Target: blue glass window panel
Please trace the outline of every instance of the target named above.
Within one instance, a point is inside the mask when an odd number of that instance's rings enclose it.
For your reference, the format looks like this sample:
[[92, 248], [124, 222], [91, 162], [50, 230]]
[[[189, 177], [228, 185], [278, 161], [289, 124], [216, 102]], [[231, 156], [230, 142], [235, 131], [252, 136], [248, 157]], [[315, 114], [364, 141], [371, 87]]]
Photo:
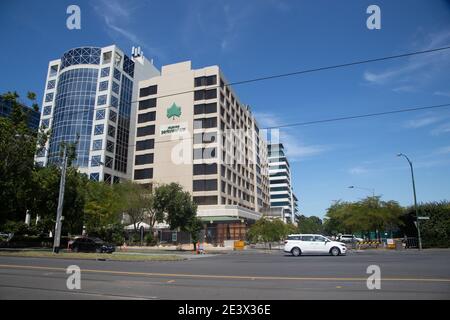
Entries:
[[99, 173], [91, 173], [90, 176], [90, 180], [97, 181], [99, 181]]
[[109, 140], [107, 140], [107, 145], [106, 150], [109, 152], [114, 153], [114, 142], [113, 142]]
[[105, 77], [109, 76], [110, 72], [110, 68], [108, 67], [104, 67], [106, 68], [102, 68], [101, 71], [101, 77]]
[[103, 134], [104, 130], [104, 125], [102, 124], [98, 124], [100, 125], [95, 125], [94, 130], [94, 135], [99, 135]]
[[114, 78], [119, 81], [120, 81], [121, 77], [121, 73], [120, 70], [119, 70], [115, 68], [114, 69]]
[[101, 160], [101, 156], [99, 155], [95, 156], [92, 156], [91, 161], [91, 166], [93, 167], [100, 166]]
[[118, 101], [118, 98], [114, 97], [116, 96], [111, 95], [111, 106], [114, 106], [112, 107], [118, 108], [118, 103], [119, 105]]
[[50, 106], [45, 106], [43, 110], [43, 115], [46, 116], [51, 114], [52, 107]]
[[39, 157], [44, 157], [45, 155], [45, 148], [41, 148], [36, 152], [36, 156]]
[[41, 125], [42, 127], [47, 128], [49, 127], [50, 120], [48, 119], [44, 119], [43, 121], [42, 119]]
[[99, 83], [99, 91], [104, 91], [108, 89], [108, 81], [103, 81]]
[[115, 111], [111, 110], [110, 109], [109, 116], [110, 121], [115, 122], [117, 121], [117, 113]]
[[112, 86], [112, 91], [118, 94], [119, 94], [120, 87], [119, 84], [117, 84], [114, 80]]
[[100, 59], [101, 49], [93, 47], [80, 47], [82, 48], [77, 48], [70, 50], [65, 53], [61, 59], [62, 63], [61, 64], [61, 70], [68, 66], [82, 64], [92, 64], [96, 65], [100, 64]]
[[101, 150], [102, 148], [102, 140], [98, 139], [99, 140], [94, 140], [93, 143], [93, 149], [94, 151]]
[[99, 109], [101, 110], [97, 110], [96, 113], [96, 120], [100, 120], [105, 119], [105, 109]]
[[123, 70], [132, 78], [134, 77], [134, 69], [135, 65], [134, 61], [132, 61], [129, 57], [125, 55], [124, 58]]
[[51, 80], [49, 81], [48, 81], [47, 85], [47, 89], [51, 89], [55, 88], [55, 84], [56, 82], [55, 80]]
[[98, 96], [97, 106], [98, 105], [104, 105], [106, 104], [107, 96], [108, 95], [102, 95]]
[[105, 156], [105, 166], [109, 168], [112, 168], [113, 162], [113, 158], [109, 157], [110, 156]]
[[54, 94], [52, 93], [48, 93], [47, 95], [46, 93], [45, 102], [52, 102], [53, 100], [53, 98]]
[[108, 127], [108, 134], [109, 136], [114, 138], [115, 136], [115, 127], [110, 125]]

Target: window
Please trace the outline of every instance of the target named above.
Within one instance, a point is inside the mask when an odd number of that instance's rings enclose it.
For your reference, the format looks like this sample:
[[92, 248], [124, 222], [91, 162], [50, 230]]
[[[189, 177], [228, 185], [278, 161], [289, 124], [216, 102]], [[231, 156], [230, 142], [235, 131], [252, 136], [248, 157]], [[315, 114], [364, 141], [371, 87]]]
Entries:
[[58, 65], [52, 65], [50, 68], [50, 75], [51, 77], [56, 76], [56, 75], [58, 71]]
[[111, 110], [109, 112], [109, 120], [113, 122], [116, 122], [117, 120], [117, 113], [115, 111]]
[[104, 67], [106, 68], [102, 68], [101, 71], [101, 77], [105, 77], [109, 76], [110, 72], [110, 68], [108, 67]]
[[157, 85], [153, 85], [148, 87], [142, 88], [140, 90], [140, 97], [144, 97], [145, 96], [157, 94]]
[[150, 154], [136, 155], [135, 160], [135, 165], [141, 165], [148, 164], [152, 164], [154, 160], [154, 156], [151, 152]]
[[108, 136], [112, 137], [113, 139], [115, 136], [115, 132], [116, 130], [114, 126], [110, 125], [108, 125]]
[[139, 101], [139, 110], [144, 110], [150, 108], [155, 108], [156, 106], [156, 98], [152, 98], [150, 99]]
[[91, 161], [91, 167], [93, 167], [100, 166], [101, 160], [101, 156], [99, 155], [95, 156], [92, 156]]
[[114, 176], [113, 179], [113, 183], [116, 184], [120, 183], [120, 178], [116, 176]]
[[44, 116], [52, 114], [51, 113], [52, 107], [50, 106], [45, 106], [43, 110], [43, 114]]
[[106, 149], [108, 152], [114, 153], [114, 142], [113, 142], [109, 140], [107, 140], [107, 144]]
[[48, 81], [47, 85], [47, 89], [54, 89], [55, 87], [55, 82], [57, 81], [53, 80], [49, 80], [51, 81]]
[[120, 88], [119, 84], [118, 84], [114, 81], [113, 80], [112, 87], [112, 91], [118, 94], [119, 94]]
[[194, 149], [194, 159], [211, 159], [216, 157], [216, 148], [201, 148], [197, 149]]
[[98, 95], [97, 105], [104, 105], [106, 104], [107, 96], [108, 95], [100, 95], [99, 97]]
[[92, 147], [94, 151], [97, 150], [101, 150], [102, 148], [102, 140], [98, 139], [99, 140], [94, 140], [93, 143]]
[[36, 157], [44, 157], [45, 155], [45, 151], [46, 151], [44, 147], [41, 148], [40, 147], [36, 153]]
[[104, 52], [103, 55], [103, 64], [107, 64], [111, 62], [112, 54], [112, 52], [110, 51], [108, 52]]
[[200, 100], [214, 99], [217, 98], [217, 90], [215, 89], [212, 89], [208, 90], [199, 90], [194, 92], [194, 99], [195, 101]]
[[114, 106], [112, 107], [118, 108], [118, 98], [114, 97], [116, 96], [111, 95], [111, 106]]
[[103, 81], [99, 83], [99, 91], [104, 91], [108, 89], [108, 81]]
[[193, 183], [193, 191], [213, 191], [217, 190], [217, 179], [208, 179], [206, 180], [194, 180]]
[[44, 119], [43, 121], [42, 119], [41, 126], [44, 128], [49, 128], [50, 120], [48, 119]]
[[139, 137], [149, 135], [154, 135], [155, 133], [155, 125], [148, 125], [150, 126], [141, 127], [137, 128], [137, 136]]
[[153, 178], [153, 169], [151, 168], [146, 168], [148, 169], [143, 169], [135, 170], [134, 173], [134, 179], [136, 180], [149, 179]]
[[90, 180], [95, 181], [99, 181], [99, 173], [91, 173], [90, 176]]
[[199, 129], [204, 128], [202, 129], [211, 128], [216, 128], [217, 126], [217, 118], [215, 117], [211, 118], [207, 118], [194, 120], [194, 129]]
[[217, 103], [210, 103], [208, 104], [203, 104], [195, 105], [194, 108], [194, 115], [201, 114], [217, 113]]
[[96, 113], [96, 120], [101, 120], [105, 118], [105, 109], [100, 109], [102, 110], [97, 110]]
[[120, 70], [119, 70], [115, 68], [114, 69], [114, 78], [119, 81], [120, 81], [121, 77], [121, 73]]
[[217, 79], [216, 75], [211, 75], [213, 76], [209, 76], [199, 77], [195, 78], [194, 83], [195, 87], [202, 86], [207, 86], [214, 85], [217, 83]]
[[53, 100], [54, 94], [52, 93], [48, 93], [47, 95], [46, 93], [45, 102], [52, 102]]
[[114, 62], [115, 66], [116, 66], [120, 67], [122, 59], [122, 56], [117, 52], [116, 51], [115, 56]]
[[94, 135], [99, 135], [103, 134], [104, 130], [104, 125], [102, 124], [98, 124], [100, 125], [95, 125], [94, 130]]
[[311, 236], [301, 236], [301, 240], [304, 241], [313, 241], [313, 238], [315, 237]]
[[113, 158], [108, 156], [105, 156], [105, 166], [108, 168], [112, 168], [113, 164]]
[[112, 178], [110, 174], [106, 174], [105, 172], [104, 177], [104, 182], [107, 184], [111, 184], [111, 180]]
[[152, 149], [154, 148], [154, 139], [147, 139], [149, 140], [137, 141], [136, 144], [136, 151]]
[[215, 132], [209, 132], [207, 133], [202, 133], [194, 134], [194, 144], [211, 143], [215, 142], [217, 137], [217, 133]]
[[193, 167], [193, 175], [201, 175], [216, 174], [217, 172], [217, 164], [213, 163], [215, 164], [194, 164]]
[[195, 196], [194, 195], [193, 200], [197, 205], [213, 205], [217, 204], [217, 196]]
[[150, 121], [154, 121], [156, 117], [156, 112], [147, 112], [149, 113], [139, 114], [138, 117], [138, 123], [148, 122]]

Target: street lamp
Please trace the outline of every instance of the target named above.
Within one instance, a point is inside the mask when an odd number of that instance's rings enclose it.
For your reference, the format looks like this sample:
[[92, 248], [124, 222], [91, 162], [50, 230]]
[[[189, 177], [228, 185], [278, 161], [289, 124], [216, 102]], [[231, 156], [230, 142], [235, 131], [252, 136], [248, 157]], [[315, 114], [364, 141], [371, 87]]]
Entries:
[[375, 189], [373, 188], [369, 188], [354, 186], [353, 185], [348, 187], [350, 189], [360, 189], [369, 191], [373, 192], [372, 193], [373, 198], [375, 195]]
[[415, 186], [414, 173], [413, 166], [411, 161], [405, 154], [401, 153], [400, 153], [396, 155], [399, 157], [404, 157], [408, 162], [410, 166], [411, 171], [412, 183], [414, 199], [414, 204], [416, 216], [416, 221], [418, 236], [419, 246], [419, 250], [422, 250], [422, 244], [420, 231], [420, 227], [419, 222], [420, 224], [418, 211], [417, 204], [416, 193]]

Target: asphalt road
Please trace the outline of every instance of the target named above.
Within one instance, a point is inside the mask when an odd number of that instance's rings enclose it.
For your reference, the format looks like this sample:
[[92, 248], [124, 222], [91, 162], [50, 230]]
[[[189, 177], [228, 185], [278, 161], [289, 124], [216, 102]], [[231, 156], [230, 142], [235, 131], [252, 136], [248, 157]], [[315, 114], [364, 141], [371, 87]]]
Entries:
[[[246, 252], [223, 254], [175, 262], [122, 262], [6, 257], [0, 257], [0, 299], [192, 299], [196, 300], [221, 299], [346, 299], [450, 299], [450, 250], [426, 250], [424, 251], [391, 252], [381, 251], [351, 252], [346, 256], [311, 256], [291, 257], [279, 252], [266, 253], [262, 252]], [[70, 265], [78, 265], [81, 269], [81, 290], [68, 290], [66, 286], [66, 268]], [[366, 270], [369, 265], [379, 265], [381, 272], [381, 290], [368, 290], [366, 283], [367, 275]]]

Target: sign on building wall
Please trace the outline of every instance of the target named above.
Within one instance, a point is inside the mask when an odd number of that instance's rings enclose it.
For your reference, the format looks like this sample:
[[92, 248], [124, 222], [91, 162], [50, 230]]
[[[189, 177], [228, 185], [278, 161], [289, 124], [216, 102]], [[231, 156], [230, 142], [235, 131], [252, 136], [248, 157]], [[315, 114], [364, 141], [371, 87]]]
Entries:
[[188, 131], [187, 124], [188, 123], [178, 123], [180, 124], [175, 124], [161, 125], [160, 128], [160, 136], [163, 136], [177, 134], [183, 134], [187, 132]]

